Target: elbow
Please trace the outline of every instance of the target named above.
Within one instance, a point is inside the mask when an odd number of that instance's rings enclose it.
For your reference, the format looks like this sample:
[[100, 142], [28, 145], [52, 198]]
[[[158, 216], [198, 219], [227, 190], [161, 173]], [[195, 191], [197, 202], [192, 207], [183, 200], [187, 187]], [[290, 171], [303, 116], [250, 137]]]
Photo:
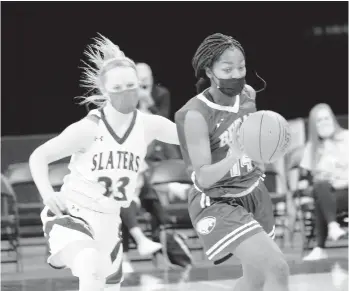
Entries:
[[36, 150], [38, 149], [34, 150], [31, 154], [29, 158], [29, 164], [30, 168], [33, 164], [35, 164], [36, 161], [38, 156], [38, 151]]
[[41, 155], [42, 157], [42, 154], [40, 150], [38, 149], [40, 148], [38, 148], [34, 150], [31, 154], [29, 158], [29, 163], [31, 163], [38, 159]]
[[199, 170], [196, 175], [196, 179], [195, 183], [197, 183], [197, 186], [201, 189], [206, 189], [210, 187], [213, 183], [212, 184], [206, 176], [205, 178]]
[[213, 183], [208, 183], [204, 181], [206, 180], [202, 180], [197, 182], [199, 183], [198, 187], [201, 189], [206, 189], [213, 185]]
[[48, 164], [46, 155], [44, 155], [40, 148], [38, 148], [30, 155], [29, 160], [29, 166], [31, 170], [34, 168], [36, 164], [46, 163]]

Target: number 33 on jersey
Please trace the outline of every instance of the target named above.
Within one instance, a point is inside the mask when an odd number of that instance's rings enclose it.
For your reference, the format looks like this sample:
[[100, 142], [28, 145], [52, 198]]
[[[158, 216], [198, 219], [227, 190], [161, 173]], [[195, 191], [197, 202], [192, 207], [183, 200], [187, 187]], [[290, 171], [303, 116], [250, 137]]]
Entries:
[[64, 187], [68, 190], [72, 190], [96, 201], [103, 211], [107, 210], [113, 212], [122, 207], [128, 207], [132, 200], [147, 150], [147, 145], [145, 137], [144, 116], [137, 111], [134, 115], [130, 126], [123, 136], [119, 137], [113, 130], [105, 118], [103, 111], [93, 110], [88, 113], [97, 119], [98, 129], [97, 133], [91, 146], [83, 152], [74, 154], [72, 157], [69, 167], [71, 173], [66, 179]]
[[112, 197], [117, 201], [127, 201], [126, 191], [126, 187], [127, 187], [130, 181], [130, 177], [123, 177], [113, 182], [113, 179], [109, 177], [104, 176], [98, 178], [98, 182], [104, 184], [105, 189], [106, 189], [103, 195], [107, 197]]

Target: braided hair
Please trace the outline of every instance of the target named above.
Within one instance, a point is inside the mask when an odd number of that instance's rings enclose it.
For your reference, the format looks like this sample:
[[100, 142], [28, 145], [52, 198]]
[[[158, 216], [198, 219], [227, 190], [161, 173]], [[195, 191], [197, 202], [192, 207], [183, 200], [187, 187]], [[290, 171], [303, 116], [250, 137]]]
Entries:
[[239, 49], [245, 57], [245, 53], [241, 44], [237, 40], [230, 36], [225, 35], [220, 33], [215, 33], [204, 39], [204, 40], [200, 45], [197, 50], [192, 60], [192, 65], [195, 72], [195, 76], [199, 79], [196, 85], [197, 93], [199, 93], [210, 86], [210, 81], [205, 72], [205, 68], [211, 67], [214, 62], [221, 56], [224, 51], [230, 47], [235, 47]]

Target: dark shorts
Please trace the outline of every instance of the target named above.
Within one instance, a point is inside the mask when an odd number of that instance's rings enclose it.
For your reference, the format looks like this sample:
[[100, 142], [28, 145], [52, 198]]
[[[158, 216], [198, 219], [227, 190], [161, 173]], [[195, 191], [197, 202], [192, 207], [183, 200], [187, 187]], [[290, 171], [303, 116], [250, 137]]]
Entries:
[[271, 199], [267, 189], [261, 180], [259, 184], [251, 193], [241, 197], [230, 197], [212, 198], [194, 189], [189, 195], [189, 212], [192, 223], [196, 230], [200, 239], [203, 243], [206, 254], [209, 260], [217, 260], [234, 251], [237, 246], [243, 241], [257, 233], [264, 231], [273, 239], [275, 235], [275, 231], [273, 209]]

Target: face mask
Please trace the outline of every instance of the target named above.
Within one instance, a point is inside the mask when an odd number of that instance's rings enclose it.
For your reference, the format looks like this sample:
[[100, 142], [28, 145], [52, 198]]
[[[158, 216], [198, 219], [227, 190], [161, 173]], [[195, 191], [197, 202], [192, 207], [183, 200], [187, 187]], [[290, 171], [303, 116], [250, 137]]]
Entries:
[[130, 90], [120, 93], [109, 93], [111, 105], [112, 105], [114, 109], [121, 113], [126, 114], [133, 112], [136, 108], [139, 100], [138, 95], [138, 91], [133, 89], [134, 90]]
[[329, 122], [320, 124], [315, 125], [317, 126], [318, 136], [319, 134], [320, 138], [324, 138], [324, 139], [332, 137], [335, 132], [335, 127], [333, 123], [334, 122]]
[[217, 88], [224, 94], [230, 97], [233, 97], [240, 94], [242, 91], [244, 87], [245, 83], [245, 77], [244, 77], [237, 79], [238, 78], [222, 79], [217, 78], [219, 82], [219, 85], [217, 85]]
[[317, 131], [320, 138], [325, 138], [323, 139], [330, 138], [335, 132], [335, 124], [329, 112], [325, 109], [321, 109], [317, 114], [315, 122]]

